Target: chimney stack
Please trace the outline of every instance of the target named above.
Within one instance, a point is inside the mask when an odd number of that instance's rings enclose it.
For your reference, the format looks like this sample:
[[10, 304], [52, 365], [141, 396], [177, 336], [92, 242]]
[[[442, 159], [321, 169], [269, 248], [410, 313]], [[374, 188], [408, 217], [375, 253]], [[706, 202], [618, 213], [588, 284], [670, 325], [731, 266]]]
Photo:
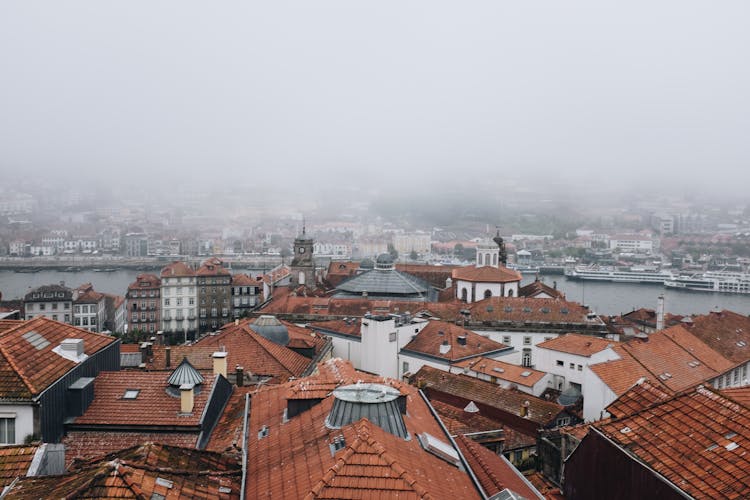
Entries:
[[180, 386], [181, 406], [181, 413], [186, 414], [192, 413], [194, 404], [194, 384], [187, 383]]
[[530, 405], [530, 401], [523, 401], [525, 402], [521, 405], [520, 412], [520, 416], [524, 418], [528, 416], [528, 410]]
[[657, 304], [656, 321], [656, 330], [658, 331], [664, 329], [664, 295], [659, 295]]
[[236, 365], [235, 373], [236, 375], [236, 385], [241, 388], [244, 384], [244, 369], [241, 365]]
[[226, 378], [227, 376], [227, 352], [214, 352], [212, 356], [213, 360], [213, 373], [216, 375], [221, 375]]
[[141, 363], [146, 363], [148, 358], [148, 343], [146, 342], [142, 342], [139, 349], [141, 354]]
[[440, 346], [440, 354], [446, 354], [450, 351], [451, 347], [451, 346], [447, 340], [444, 340]]
[[165, 367], [167, 368], [171, 367], [171, 347], [166, 345], [165, 350]]
[[467, 339], [465, 335], [462, 335], [457, 337], [457, 343], [462, 346], [466, 346], [467, 342]]
[[164, 335], [163, 331], [157, 331], [156, 333], [157, 345], [164, 345]]

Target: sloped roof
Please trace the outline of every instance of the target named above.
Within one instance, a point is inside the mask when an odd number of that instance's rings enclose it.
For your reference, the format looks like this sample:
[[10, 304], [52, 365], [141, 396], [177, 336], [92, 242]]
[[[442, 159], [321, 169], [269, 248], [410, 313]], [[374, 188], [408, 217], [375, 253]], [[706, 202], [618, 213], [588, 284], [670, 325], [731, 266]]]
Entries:
[[213, 453], [149, 443], [144, 445], [108, 455], [101, 460], [84, 464], [73, 472], [60, 476], [43, 476], [23, 478], [13, 485], [5, 498], [22, 499], [53, 498], [156, 498], [156, 494], [168, 498], [233, 499], [240, 497], [241, 468], [232, 458], [226, 459]]
[[[84, 414], [73, 421], [74, 426], [115, 426], [136, 429], [145, 426], [193, 427], [200, 423], [204, 408], [208, 401], [216, 376], [208, 373], [203, 373], [204, 382], [200, 391], [196, 391], [192, 414], [181, 414], [181, 401], [179, 396], [175, 397], [167, 393], [169, 372], [146, 372], [120, 371], [118, 372], [101, 372], [94, 381], [94, 392], [96, 396]], [[126, 390], [139, 390], [137, 396], [132, 399], [123, 399]]]
[[275, 343], [258, 334], [249, 327], [246, 320], [236, 325], [233, 323], [225, 327], [217, 335], [207, 335], [194, 344], [198, 347], [212, 346], [217, 350], [224, 349], [227, 353], [227, 365], [229, 370], [238, 365], [242, 366], [246, 373], [251, 373], [255, 375], [271, 377], [277, 383], [286, 381], [291, 377], [300, 377], [310, 364], [311, 360], [284, 346]]
[[8, 445], [0, 447], [0, 489], [12, 483], [18, 477], [22, 477], [26, 476], [32, 461], [40, 446], [39, 445]]
[[240, 273], [232, 275], [232, 286], [254, 286], [259, 287], [262, 285], [262, 281], [254, 278], [244, 273]]
[[626, 392], [620, 396], [605, 409], [615, 418], [627, 416], [638, 412], [654, 404], [672, 397], [671, 393], [665, 391], [657, 385], [651, 384], [647, 379], [641, 379]]
[[521, 322], [543, 323], [583, 324], [604, 325], [599, 319], [589, 320], [590, 311], [580, 304], [566, 300], [556, 299], [517, 297], [491, 297], [464, 306], [471, 310], [470, 321], [474, 322], [495, 321], [523, 323]]
[[197, 444], [198, 434], [191, 432], [148, 432], [100, 431], [83, 431], [69, 430], [61, 441], [65, 446], [65, 455], [66, 469], [70, 469], [74, 464], [86, 461], [128, 448], [151, 442], [157, 442], [161, 444], [189, 448], [195, 448]]
[[162, 268], [160, 275], [162, 278], [175, 277], [190, 277], [195, 276], [195, 271], [183, 262], [176, 261]]
[[24, 322], [0, 335], [0, 399], [27, 399], [39, 394], [77, 365], [74, 361], [61, 356], [52, 351], [65, 339], [83, 339], [85, 355], [91, 356], [119, 340], [113, 337], [84, 330], [43, 317], [38, 317]]
[[468, 412], [463, 408], [458, 407], [439, 400], [434, 400], [430, 402], [451, 435], [467, 434], [477, 432], [484, 432], [495, 431], [503, 429], [504, 434], [504, 424], [487, 416], [483, 415], [481, 411], [477, 412]]
[[750, 386], [744, 386], [746, 387], [726, 388], [720, 390], [720, 393], [729, 398], [741, 404], [750, 408]]
[[481, 267], [469, 266], [456, 268], [452, 272], [452, 276], [454, 280], [460, 280], [474, 282], [497, 283], [520, 282], [522, 278], [521, 274], [517, 272], [502, 266], [501, 267], [485, 266]]
[[692, 317], [692, 326], [686, 327], [692, 334], [727, 359], [735, 363], [744, 363], [750, 360], [750, 317], [726, 310]]
[[558, 414], [563, 411], [564, 407], [554, 402], [544, 400], [523, 392], [504, 389], [493, 383], [464, 375], [453, 374], [425, 365], [414, 375], [414, 379], [420, 387], [425, 387], [497, 408], [518, 416], [521, 406], [527, 406], [528, 411], [526, 419], [539, 425], [544, 426], [555, 420]]
[[545, 294], [553, 298], [565, 299], [565, 295], [560, 291], [548, 285], [537, 279], [536, 280], [520, 288], [518, 294], [523, 297], [537, 297], [538, 295]]
[[457, 362], [454, 366], [471, 370], [475, 372], [520, 385], [524, 386], [531, 387], [542, 379], [547, 374], [544, 372], [486, 357], [478, 357], [480, 358], [466, 360]]
[[[308, 383], [317, 386], [316, 380], [322, 377], [324, 383], [339, 379], [343, 383], [353, 383], [357, 381], [395, 384], [405, 397], [407, 410], [404, 421], [411, 436], [424, 432], [447, 442], [439, 425], [415, 388], [387, 379], [351, 370], [351, 365], [340, 360], [332, 360], [319, 365], [320, 374], [279, 386], [263, 388], [253, 395], [249, 426], [252, 430], [247, 441], [248, 458], [246, 490], [247, 498], [391, 498], [397, 495], [401, 498], [478, 498], [479, 494], [464, 471], [423, 450], [417, 438], [405, 440], [389, 433], [364, 419], [336, 430], [327, 428], [324, 423], [333, 405], [333, 396], [325, 397], [320, 403], [286, 421], [282, 420], [287, 404], [286, 397], [292, 387], [303, 391]], [[332, 453], [330, 445], [336, 437], [344, 437], [344, 447]], [[255, 431], [266, 426], [265, 437], [259, 438]]]
[[315, 322], [308, 325], [308, 328], [325, 333], [328, 332], [332, 332], [359, 337], [361, 336], [361, 317], [354, 318]]
[[565, 353], [588, 357], [615, 345], [614, 341], [592, 336], [570, 333], [543, 342], [537, 345], [538, 348], [543, 348]]
[[696, 498], [746, 498], [750, 496], [750, 409], [729, 399], [710, 389], [702, 386], [692, 391], [673, 397], [630, 416], [591, 426], [621, 448], [622, 452], [651, 468], [671, 482], [677, 488]]
[[[148, 273], [144, 273], [138, 275], [135, 280], [128, 286], [128, 290], [150, 289], [154, 289], [159, 288], [161, 281], [159, 277], [153, 274]], [[141, 286], [141, 283], [149, 283], [148, 286]]]
[[[473, 357], [510, 348], [501, 343], [495, 342], [488, 338], [454, 324], [441, 321], [430, 321], [411, 341], [402, 348], [402, 352], [406, 355], [410, 352], [417, 353], [452, 361]], [[440, 353], [441, 345], [447, 342], [450, 349], [445, 353]], [[459, 338], [463, 338], [465, 342], [459, 342]]]
[[487, 495], [491, 496], [507, 489], [527, 500], [544, 498], [503, 455], [498, 455], [462, 434], [456, 437], [456, 442]]
[[431, 289], [431, 285], [425, 281], [412, 275], [395, 270], [382, 270], [376, 268], [351, 277], [341, 282], [336, 288], [337, 292], [345, 292], [360, 295], [365, 291], [369, 295], [392, 296], [426, 296]]

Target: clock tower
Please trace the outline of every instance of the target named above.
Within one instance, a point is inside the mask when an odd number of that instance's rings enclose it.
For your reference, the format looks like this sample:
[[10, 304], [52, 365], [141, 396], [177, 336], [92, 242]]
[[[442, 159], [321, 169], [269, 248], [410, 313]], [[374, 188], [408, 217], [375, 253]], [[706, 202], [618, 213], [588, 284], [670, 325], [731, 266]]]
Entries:
[[303, 221], [302, 234], [297, 237], [294, 241], [294, 255], [291, 264], [291, 283], [292, 287], [303, 285], [313, 288], [315, 285], [315, 266], [313, 256], [313, 239], [306, 235], [305, 226]]

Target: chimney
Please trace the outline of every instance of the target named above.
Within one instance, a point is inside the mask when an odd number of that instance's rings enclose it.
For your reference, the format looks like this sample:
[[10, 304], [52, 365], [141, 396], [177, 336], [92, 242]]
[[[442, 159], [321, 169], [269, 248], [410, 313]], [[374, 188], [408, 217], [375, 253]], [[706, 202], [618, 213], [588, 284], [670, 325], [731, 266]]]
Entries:
[[216, 375], [221, 375], [226, 378], [227, 376], [227, 352], [214, 352], [212, 356], [213, 360], [213, 373]]
[[241, 388], [244, 384], [244, 370], [242, 366], [238, 365], [237, 364], [235, 370], [236, 378], [236, 385]]
[[531, 403], [527, 400], [521, 405], [520, 412], [520, 416], [526, 418], [528, 415], [528, 411], [530, 404]]
[[84, 339], [66, 339], [61, 342], [60, 346], [62, 351], [66, 353], [67, 355], [76, 359], [80, 359], [84, 353]]
[[141, 363], [146, 363], [148, 356], [147, 352], [148, 350], [148, 343], [146, 342], [142, 342], [139, 349], [141, 354]]
[[157, 331], [156, 333], [157, 345], [164, 345], [164, 335], [163, 331]]
[[192, 413], [194, 404], [194, 384], [190, 383], [185, 383], [180, 386], [181, 406], [181, 413], [186, 414]]
[[458, 344], [462, 346], [466, 346], [467, 342], [467, 339], [465, 335], [460, 335], [462, 336], [458, 336], [457, 339]]
[[171, 366], [171, 347], [166, 345], [165, 350], [165, 367], [168, 368]]
[[659, 295], [657, 304], [656, 323], [656, 330], [658, 331], [664, 329], [664, 295]]
[[444, 340], [440, 346], [440, 354], [446, 354], [450, 351], [451, 347], [451, 346], [447, 340]]

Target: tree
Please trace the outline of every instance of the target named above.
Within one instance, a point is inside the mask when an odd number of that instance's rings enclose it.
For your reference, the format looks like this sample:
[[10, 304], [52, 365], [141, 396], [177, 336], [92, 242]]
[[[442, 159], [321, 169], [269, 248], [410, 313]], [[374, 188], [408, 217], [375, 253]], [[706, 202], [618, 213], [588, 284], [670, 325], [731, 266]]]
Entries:
[[453, 251], [454, 255], [455, 256], [461, 258], [464, 254], [464, 248], [462, 244], [460, 243], [455, 244]]
[[290, 249], [286, 246], [284, 246], [280, 251], [280, 255], [282, 259], [282, 264], [285, 263], [286, 258], [287, 258], [292, 255], [292, 253]]
[[409, 256], [410, 260], [414, 261], [417, 260], [419, 256], [415, 250], [412, 250]]
[[392, 243], [388, 243], [387, 250], [394, 262], [398, 259], [399, 254]]

